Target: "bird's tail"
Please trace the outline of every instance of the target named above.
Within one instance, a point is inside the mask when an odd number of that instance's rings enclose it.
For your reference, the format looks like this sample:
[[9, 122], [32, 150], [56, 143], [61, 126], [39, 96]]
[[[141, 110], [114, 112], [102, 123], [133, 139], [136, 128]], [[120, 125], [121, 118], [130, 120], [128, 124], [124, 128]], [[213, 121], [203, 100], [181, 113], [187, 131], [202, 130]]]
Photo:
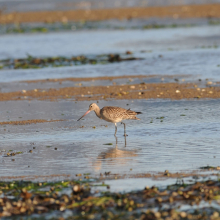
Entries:
[[136, 114], [134, 115], [138, 114], [136, 115], [141, 114], [143, 113], [141, 112], [135, 112], [131, 110], [130, 109], [130, 108], [126, 111], [130, 114]]
[[142, 114], [142, 112], [136, 112], [137, 116], [139, 114]]
[[129, 116], [130, 117], [125, 119], [128, 119], [141, 120], [135, 116], [137, 115], [140, 114], [143, 114], [140, 112], [136, 112], [129, 109], [128, 108], [127, 112]]

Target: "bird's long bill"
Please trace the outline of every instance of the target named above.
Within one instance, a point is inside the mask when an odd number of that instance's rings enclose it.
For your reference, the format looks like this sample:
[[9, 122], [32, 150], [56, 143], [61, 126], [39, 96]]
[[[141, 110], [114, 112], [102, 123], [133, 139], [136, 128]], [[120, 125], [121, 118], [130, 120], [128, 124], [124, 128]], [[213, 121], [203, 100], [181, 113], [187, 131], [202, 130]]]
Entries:
[[77, 120], [78, 121], [88, 114], [90, 111], [89, 109], [82, 117]]

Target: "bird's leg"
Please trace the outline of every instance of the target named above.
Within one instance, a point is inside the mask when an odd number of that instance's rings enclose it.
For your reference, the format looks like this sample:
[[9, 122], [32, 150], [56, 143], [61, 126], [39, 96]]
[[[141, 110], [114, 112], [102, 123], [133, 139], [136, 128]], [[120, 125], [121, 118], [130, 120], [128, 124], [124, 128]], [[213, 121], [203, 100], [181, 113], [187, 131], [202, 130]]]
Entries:
[[117, 136], [115, 134], [116, 144], [116, 149], [117, 147]]
[[128, 136], [126, 134], [126, 124], [122, 122], [120, 123], [123, 124], [124, 124], [124, 136]]
[[125, 148], [126, 146], [126, 135], [125, 137]]
[[117, 129], [117, 124], [115, 122], [115, 132], [114, 136], [116, 137]]

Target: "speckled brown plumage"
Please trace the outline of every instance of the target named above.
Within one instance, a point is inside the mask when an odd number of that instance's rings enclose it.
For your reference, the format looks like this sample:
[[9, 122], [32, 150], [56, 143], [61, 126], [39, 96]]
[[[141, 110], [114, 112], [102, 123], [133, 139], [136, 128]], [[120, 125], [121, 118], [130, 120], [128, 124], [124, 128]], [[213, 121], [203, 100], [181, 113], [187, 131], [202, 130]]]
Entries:
[[101, 119], [106, 120], [104, 121], [115, 123], [115, 135], [116, 135], [117, 131], [117, 125], [116, 123], [120, 122], [123, 124], [124, 124], [124, 134], [126, 137], [126, 127], [125, 123], [124, 123], [120, 121], [125, 120], [141, 120], [135, 116], [138, 114], [141, 114], [141, 112], [136, 112], [129, 109], [119, 108], [121, 107], [108, 106], [104, 107], [100, 110], [96, 103], [92, 103], [89, 107], [89, 109], [78, 121], [87, 114], [91, 111], [95, 111], [95, 114]]
[[109, 122], [115, 123], [120, 122], [123, 120], [133, 119], [134, 120], [140, 120], [140, 119], [136, 117], [137, 113], [128, 109], [128, 110], [123, 108], [110, 106], [105, 106], [107, 107], [103, 107], [100, 111], [101, 118]]

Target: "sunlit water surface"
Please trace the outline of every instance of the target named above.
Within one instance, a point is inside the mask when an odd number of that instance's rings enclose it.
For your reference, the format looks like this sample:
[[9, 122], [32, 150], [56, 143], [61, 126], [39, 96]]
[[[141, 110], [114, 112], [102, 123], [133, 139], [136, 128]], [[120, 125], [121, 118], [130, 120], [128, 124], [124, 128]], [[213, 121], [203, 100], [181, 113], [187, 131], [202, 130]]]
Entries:
[[[1, 117], [5, 120], [19, 120], [18, 116], [23, 119], [32, 119], [36, 118], [47, 119], [53, 118], [60, 119], [65, 119], [67, 121], [20, 126], [13, 126], [9, 125], [1, 127], [1, 146], [2, 156], [0, 161], [1, 165], [0, 176], [21, 175], [37, 175], [68, 174], [73, 177], [79, 173], [90, 173], [94, 176], [104, 172], [110, 172], [116, 174], [125, 174], [130, 175], [140, 173], [148, 173], [167, 170], [171, 172], [184, 171], [192, 171], [206, 165], [219, 166], [219, 147], [220, 135], [219, 137], [220, 126], [218, 120], [220, 114], [218, 110], [219, 106], [219, 100], [181, 101], [147, 100], [119, 101], [103, 101], [99, 103], [100, 107], [108, 105], [119, 106], [143, 112], [140, 116], [141, 121], [127, 121], [127, 133], [126, 144], [123, 134], [123, 126], [118, 124], [118, 141], [117, 146], [114, 134], [114, 124], [103, 121], [96, 117], [93, 112], [86, 116], [84, 120], [76, 121], [87, 109], [91, 102], [48, 102], [34, 101], [30, 103], [23, 101], [15, 103], [13, 102], [6, 102], [1, 105]], [[11, 157], [3, 157], [10, 150], [21, 151], [24, 153]], [[161, 117], [165, 117], [162, 119], [156, 119]], [[29, 150], [34, 150], [30, 154]]]

